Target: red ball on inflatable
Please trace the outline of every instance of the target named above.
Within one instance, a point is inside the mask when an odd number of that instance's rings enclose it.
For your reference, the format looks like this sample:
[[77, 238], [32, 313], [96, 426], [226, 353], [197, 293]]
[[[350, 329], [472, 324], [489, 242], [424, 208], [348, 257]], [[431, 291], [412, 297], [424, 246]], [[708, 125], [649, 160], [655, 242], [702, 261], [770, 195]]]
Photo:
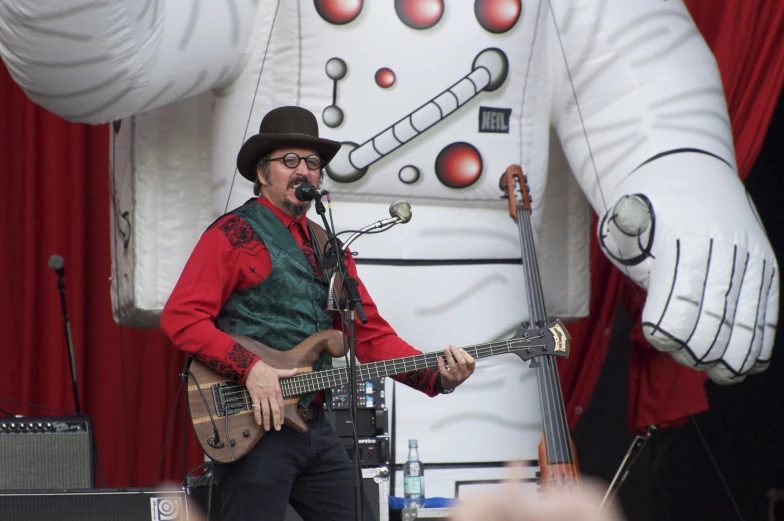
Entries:
[[375, 74], [375, 81], [377, 85], [383, 88], [388, 88], [392, 86], [395, 82], [396, 78], [395, 73], [390, 69], [385, 67], [379, 69]]
[[472, 145], [465, 142], [456, 142], [445, 147], [438, 155], [435, 162], [435, 172], [438, 179], [446, 186], [452, 188], [465, 188], [475, 183], [482, 173], [483, 163], [480, 152]]
[[327, 22], [337, 25], [341, 25], [346, 24], [354, 20], [361, 12], [363, 5], [363, 0], [315, 0], [314, 3], [318, 14]]
[[395, 0], [395, 10], [400, 20], [409, 27], [420, 30], [431, 28], [441, 19], [444, 11], [444, 4], [443, 0]]
[[481, 26], [488, 31], [496, 34], [505, 32], [511, 29], [515, 24], [519, 18], [522, 10], [521, 0], [476, 0], [474, 7], [476, 17]]

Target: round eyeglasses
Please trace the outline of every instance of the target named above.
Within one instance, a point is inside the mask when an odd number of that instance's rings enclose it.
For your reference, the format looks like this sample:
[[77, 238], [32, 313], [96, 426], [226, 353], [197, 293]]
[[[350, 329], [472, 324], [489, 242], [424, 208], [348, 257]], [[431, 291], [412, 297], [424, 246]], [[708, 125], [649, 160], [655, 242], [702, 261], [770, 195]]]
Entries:
[[270, 158], [270, 161], [277, 160], [282, 161], [285, 166], [289, 168], [297, 168], [302, 160], [305, 160], [307, 168], [311, 170], [317, 170], [321, 168], [323, 163], [322, 159], [316, 155], [312, 155], [305, 157], [301, 157], [294, 153], [287, 153], [282, 157], [274, 158]]

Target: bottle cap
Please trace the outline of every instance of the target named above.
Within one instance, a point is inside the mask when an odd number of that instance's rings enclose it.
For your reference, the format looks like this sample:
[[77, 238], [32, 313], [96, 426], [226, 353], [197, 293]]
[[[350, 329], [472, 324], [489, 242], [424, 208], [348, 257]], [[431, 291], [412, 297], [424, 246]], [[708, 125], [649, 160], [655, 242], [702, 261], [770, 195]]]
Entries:
[[418, 443], [416, 439], [410, 439], [408, 443], [409, 447], [418, 447]]

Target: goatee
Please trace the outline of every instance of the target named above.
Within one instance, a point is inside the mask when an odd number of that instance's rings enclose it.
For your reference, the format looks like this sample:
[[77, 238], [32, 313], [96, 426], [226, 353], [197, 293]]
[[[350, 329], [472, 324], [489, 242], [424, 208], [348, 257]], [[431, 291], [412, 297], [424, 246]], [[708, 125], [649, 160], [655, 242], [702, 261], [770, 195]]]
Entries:
[[294, 217], [299, 217], [306, 214], [309, 210], [312, 204], [312, 201], [296, 203], [286, 200], [285, 203], [288, 209]]

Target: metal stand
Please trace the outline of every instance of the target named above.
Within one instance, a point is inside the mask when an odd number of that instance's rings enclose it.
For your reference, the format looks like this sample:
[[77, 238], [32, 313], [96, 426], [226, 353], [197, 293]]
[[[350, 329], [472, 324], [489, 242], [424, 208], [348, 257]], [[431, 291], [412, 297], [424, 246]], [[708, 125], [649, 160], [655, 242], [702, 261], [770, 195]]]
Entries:
[[331, 244], [332, 249], [331, 253], [335, 255], [336, 269], [341, 276], [342, 284], [342, 293], [345, 297], [345, 304], [341, 302], [337, 303], [339, 309], [345, 309], [345, 316], [347, 316], [347, 333], [349, 364], [349, 399], [352, 422], [355, 504], [355, 519], [359, 521], [363, 520], [363, 490], [361, 460], [357, 427], [357, 380], [355, 347], [356, 341], [354, 328], [355, 312], [362, 324], [367, 322], [358, 289], [358, 281], [354, 278], [349, 276], [343, 263], [342, 252], [337, 237], [333, 235], [325, 214], [326, 210], [319, 196], [315, 201], [316, 212], [321, 216], [328, 237], [332, 238]]
[[629, 474], [631, 468], [647, 442], [656, 430], [656, 426], [649, 426], [647, 433], [643, 436], [639, 435], [635, 437], [632, 443], [620, 465], [604, 497], [600, 506], [600, 510], [604, 508], [607, 502], [612, 500], [615, 496], [620, 488], [626, 480]]
[[58, 275], [58, 283], [57, 288], [60, 294], [60, 298], [63, 317], [65, 330], [66, 340], [69, 356], [73, 395], [75, 403], [75, 410], [77, 414], [81, 414], [77, 385], [77, 376], [73, 344], [71, 332], [70, 322], [68, 317], [65, 294], [64, 275]]

